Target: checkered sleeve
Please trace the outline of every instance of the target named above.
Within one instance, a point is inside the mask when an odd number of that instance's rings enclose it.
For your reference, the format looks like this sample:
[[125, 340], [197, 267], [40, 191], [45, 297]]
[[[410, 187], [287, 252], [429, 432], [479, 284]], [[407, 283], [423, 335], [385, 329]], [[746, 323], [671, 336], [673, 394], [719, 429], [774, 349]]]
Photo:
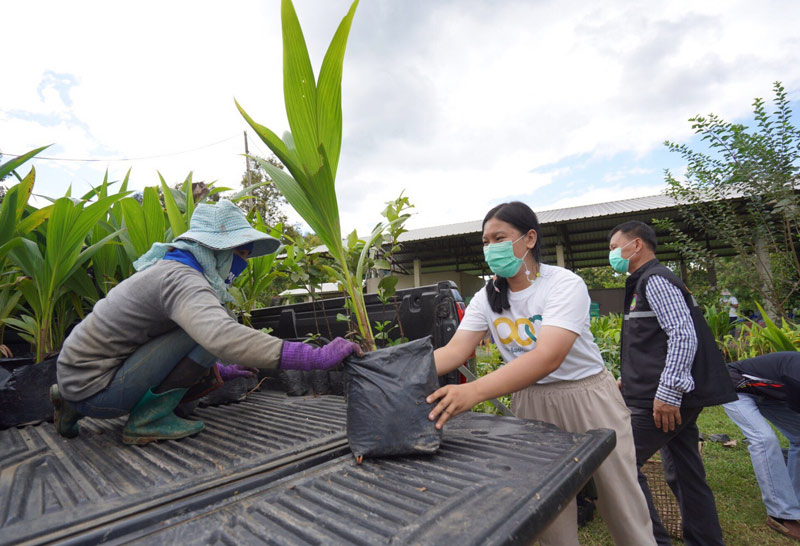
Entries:
[[680, 406], [683, 393], [693, 390], [695, 385], [691, 373], [692, 364], [698, 347], [698, 341], [690, 311], [681, 292], [678, 288], [661, 276], [653, 275], [648, 280], [645, 290], [647, 299], [661, 327], [668, 335], [668, 343], [666, 361], [656, 393], [656, 399], [674, 406]]

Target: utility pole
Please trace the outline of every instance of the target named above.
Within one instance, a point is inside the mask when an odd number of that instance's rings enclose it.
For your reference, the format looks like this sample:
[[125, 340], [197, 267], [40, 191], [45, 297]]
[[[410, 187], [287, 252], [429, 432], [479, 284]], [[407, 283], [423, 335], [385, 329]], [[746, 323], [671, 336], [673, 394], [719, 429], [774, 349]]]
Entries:
[[245, 161], [246, 159], [246, 171], [247, 183], [248, 187], [252, 185], [250, 172], [250, 164], [248, 144], [247, 134], [246, 130], [243, 131], [244, 137]]

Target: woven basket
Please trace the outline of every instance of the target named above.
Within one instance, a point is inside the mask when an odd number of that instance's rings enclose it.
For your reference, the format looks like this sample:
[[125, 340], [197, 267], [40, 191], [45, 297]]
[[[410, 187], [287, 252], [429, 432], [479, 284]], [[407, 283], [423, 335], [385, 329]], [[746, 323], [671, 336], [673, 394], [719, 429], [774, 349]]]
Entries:
[[682, 525], [682, 519], [677, 501], [673, 493], [665, 480], [662, 465], [660, 459], [652, 458], [645, 462], [641, 470], [647, 479], [651, 492], [654, 504], [663, 525], [671, 537], [679, 540], [683, 540]]

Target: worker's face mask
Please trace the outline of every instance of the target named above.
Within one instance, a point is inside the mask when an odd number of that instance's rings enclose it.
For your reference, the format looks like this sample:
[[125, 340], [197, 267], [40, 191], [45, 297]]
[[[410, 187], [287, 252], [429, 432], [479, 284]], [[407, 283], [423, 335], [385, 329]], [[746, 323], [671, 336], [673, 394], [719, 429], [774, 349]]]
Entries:
[[522, 239], [526, 235], [523, 235], [515, 241], [505, 241], [497, 243], [488, 244], [483, 248], [486, 261], [493, 273], [501, 277], [507, 278], [512, 277], [517, 274], [523, 264], [523, 260], [527, 254], [529, 249], [528, 248], [522, 258], [517, 258], [514, 253], [513, 244]]
[[[636, 240], [636, 238], [628, 243], [609, 252], [609, 262], [613, 270], [619, 273], [624, 273], [628, 272], [630, 258], [624, 258], [621, 256], [622, 250]], [[639, 251], [633, 253], [630, 257], [635, 256]]]
[[225, 281], [227, 284], [231, 284], [235, 278], [239, 276], [244, 270], [247, 266], [247, 261], [238, 255], [234, 253], [229, 275], [226, 277]]

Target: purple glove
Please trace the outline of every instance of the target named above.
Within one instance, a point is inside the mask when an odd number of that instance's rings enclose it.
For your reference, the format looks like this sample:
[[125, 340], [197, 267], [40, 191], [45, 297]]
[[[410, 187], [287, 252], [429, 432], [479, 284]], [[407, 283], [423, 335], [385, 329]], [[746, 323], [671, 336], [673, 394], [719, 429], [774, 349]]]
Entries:
[[326, 370], [334, 367], [348, 356], [354, 353], [359, 355], [363, 354], [359, 345], [338, 336], [330, 343], [322, 347], [318, 347], [300, 342], [284, 341], [280, 364], [280, 368], [307, 371], [315, 369], [321, 369]]
[[252, 370], [235, 364], [233, 365], [227, 365], [217, 362], [216, 366], [219, 372], [220, 378], [224, 381], [231, 380], [240, 377], [252, 377], [256, 375]]

